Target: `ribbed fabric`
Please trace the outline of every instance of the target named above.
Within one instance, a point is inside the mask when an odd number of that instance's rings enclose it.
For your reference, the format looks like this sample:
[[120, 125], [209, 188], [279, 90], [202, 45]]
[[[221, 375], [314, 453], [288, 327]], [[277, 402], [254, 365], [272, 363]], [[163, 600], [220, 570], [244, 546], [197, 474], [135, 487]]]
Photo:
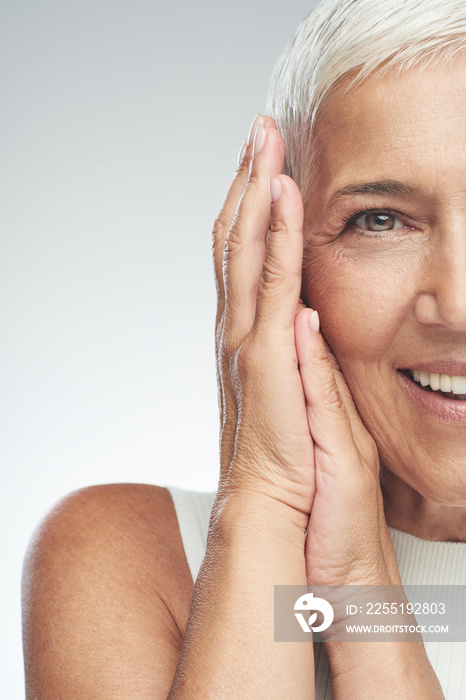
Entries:
[[[401, 578], [404, 585], [419, 585], [466, 584], [466, 543], [434, 542], [421, 539], [395, 529], [389, 528], [400, 571]], [[178, 520], [181, 536], [192, 575], [195, 581], [205, 553], [210, 514], [216, 493], [204, 493], [185, 491], [171, 486], [167, 486], [172, 496]], [[466, 643], [438, 642], [429, 642], [425, 644], [428, 656], [441, 684], [446, 700], [466, 700]], [[317, 643], [315, 647], [316, 685], [316, 700], [332, 700], [331, 677], [329, 665], [324, 645]]]
[[[389, 528], [400, 571], [401, 578], [404, 585], [440, 585], [444, 584], [455, 585], [466, 584], [466, 544], [453, 542], [434, 542], [421, 539], [395, 529]], [[466, 696], [466, 642], [426, 642], [425, 646], [428, 656], [442, 687], [446, 700], [464, 700]]]
[[455, 542], [435, 542], [421, 539], [393, 528], [389, 528], [390, 534], [396, 555], [402, 581], [404, 585], [419, 585], [466, 584], [466, 544]]
[[216, 493], [187, 491], [171, 486], [166, 486], [170, 493], [173, 501], [178, 521], [181, 536], [186, 556], [193, 580], [195, 582], [205, 554], [210, 514]]

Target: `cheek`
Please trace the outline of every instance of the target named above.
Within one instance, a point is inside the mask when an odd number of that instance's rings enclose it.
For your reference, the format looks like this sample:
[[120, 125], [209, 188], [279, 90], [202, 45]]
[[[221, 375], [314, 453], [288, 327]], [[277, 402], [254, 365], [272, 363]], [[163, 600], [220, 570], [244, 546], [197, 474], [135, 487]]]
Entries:
[[309, 305], [318, 310], [324, 335], [343, 368], [349, 361], [377, 362], [386, 354], [411, 308], [414, 290], [413, 283], [412, 265], [400, 265], [400, 260], [379, 256], [348, 255], [347, 251], [330, 246], [319, 246], [309, 252], [303, 271], [303, 292]]

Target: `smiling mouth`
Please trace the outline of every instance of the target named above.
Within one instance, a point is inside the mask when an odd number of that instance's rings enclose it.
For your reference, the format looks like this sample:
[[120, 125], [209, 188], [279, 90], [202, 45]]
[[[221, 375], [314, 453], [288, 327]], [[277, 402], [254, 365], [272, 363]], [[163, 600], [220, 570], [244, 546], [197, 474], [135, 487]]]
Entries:
[[429, 392], [434, 392], [448, 398], [456, 400], [466, 400], [466, 376], [450, 375], [446, 374], [432, 373], [416, 370], [408, 369], [401, 371], [407, 376], [424, 391]]

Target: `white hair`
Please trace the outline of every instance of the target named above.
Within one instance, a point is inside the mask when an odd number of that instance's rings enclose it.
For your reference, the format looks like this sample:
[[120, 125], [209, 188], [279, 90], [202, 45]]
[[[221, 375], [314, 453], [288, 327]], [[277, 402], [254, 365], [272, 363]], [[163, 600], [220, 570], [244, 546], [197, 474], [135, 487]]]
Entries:
[[267, 113], [274, 117], [284, 138], [287, 150], [285, 171], [294, 178], [305, 197], [314, 180], [316, 155], [312, 147], [312, 139], [315, 123], [325, 100], [331, 96], [349, 73], [355, 73], [347, 88], [351, 89], [371, 74], [391, 70], [406, 70], [422, 62], [429, 65], [440, 60], [450, 61], [460, 49], [466, 48], [466, 0], [324, 0], [302, 22], [293, 38], [279, 57], [272, 76], [267, 104]]

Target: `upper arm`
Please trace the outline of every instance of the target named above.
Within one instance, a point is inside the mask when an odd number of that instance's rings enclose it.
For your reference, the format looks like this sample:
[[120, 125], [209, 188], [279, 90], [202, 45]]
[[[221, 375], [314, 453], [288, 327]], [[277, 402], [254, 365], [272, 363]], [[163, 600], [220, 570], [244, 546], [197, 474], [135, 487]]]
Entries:
[[36, 700], [77, 698], [81, 700], [166, 698], [174, 675], [189, 609], [192, 583], [181, 543], [175, 512], [168, 491], [155, 487], [128, 484], [93, 487], [74, 493], [59, 504], [41, 525], [30, 546], [25, 562], [23, 592], [25, 657], [27, 697]]

